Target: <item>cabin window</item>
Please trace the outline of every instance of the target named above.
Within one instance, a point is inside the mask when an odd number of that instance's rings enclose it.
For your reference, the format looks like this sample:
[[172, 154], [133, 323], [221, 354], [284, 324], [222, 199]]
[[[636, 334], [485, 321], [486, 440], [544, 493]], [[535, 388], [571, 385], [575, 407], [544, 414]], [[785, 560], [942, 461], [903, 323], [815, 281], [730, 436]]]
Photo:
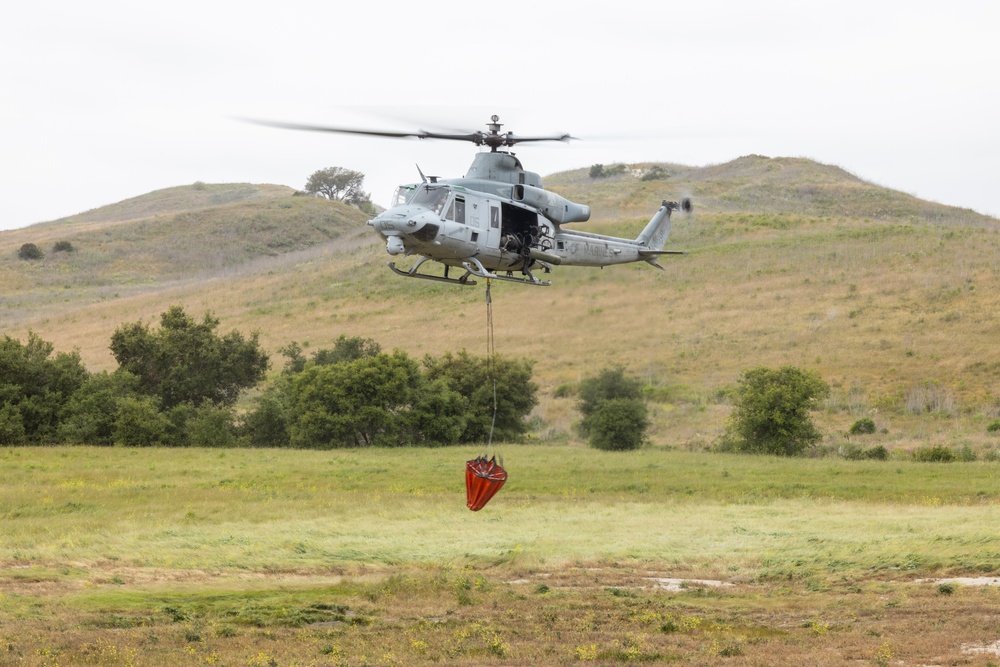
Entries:
[[446, 215], [446, 219], [452, 220], [461, 224], [466, 224], [465, 211], [465, 199], [457, 196], [450, 206]]
[[500, 227], [500, 209], [497, 207], [490, 207], [490, 227], [496, 229]]

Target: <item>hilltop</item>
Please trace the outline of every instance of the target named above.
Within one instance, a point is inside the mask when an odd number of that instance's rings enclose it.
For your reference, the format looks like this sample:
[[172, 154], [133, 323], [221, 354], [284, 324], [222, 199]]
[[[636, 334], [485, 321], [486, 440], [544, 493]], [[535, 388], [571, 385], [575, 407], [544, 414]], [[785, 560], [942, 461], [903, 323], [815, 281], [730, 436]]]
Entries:
[[[984, 425], [1000, 414], [1000, 351], [995, 344], [1000, 296], [1000, 221], [968, 210], [944, 206], [863, 181], [843, 169], [800, 158], [769, 158], [751, 155], [718, 165], [694, 167], [664, 163], [627, 165], [617, 175], [592, 180], [586, 168], [547, 176], [546, 187], [593, 208], [593, 221], [573, 227], [634, 237], [664, 199], [694, 198], [695, 216], [678, 216], [668, 246], [689, 253], [664, 260], [664, 273], [643, 264], [604, 269], [557, 268], [547, 289], [499, 283], [493, 287], [497, 350], [533, 359], [543, 401], [536, 414], [539, 438], [572, 437], [573, 398], [555, 398], [558, 389], [616, 363], [645, 378], [656, 404], [654, 442], [696, 448], [710, 442], [728, 415], [728, 392], [742, 370], [752, 366], [791, 364], [818, 371], [835, 390], [821, 417], [828, 432], [841, 433], [859, 415], [873, 415], [889, 444], [959, 439], [993, 447]], [[224, 329], [257, 330], [277, 369], [282, 361], [276, 350], [294, 340], [312, 349], [328, 346], [341, 334], [372, 337], [386, 349], [398, 347], [417, 357], [465, 348], [481, 354], [485, 345], [485, 308], [481, 286], [467, 289], [394, 277], [385, 267], [386, 253], [358, 210], [274, 186], [196, 184], [150, 194], [58, 221], [0, 234], [0, 321], [3, 332], [22, 338], [30, 328], [61, 350], [78, 349], [90, 369], [114, 367], [106, 344], [120, 322], [154, 319], [171, 304], [183, 304], [192, 314], [213, 310]], [[16, 249], [30, 241], [48, 253], [40, 263], [17, 260]], [[75, 253], [50, 252], [57, 240], [71, 241]], [[643, 180], [655, 165], [659, 177]]]

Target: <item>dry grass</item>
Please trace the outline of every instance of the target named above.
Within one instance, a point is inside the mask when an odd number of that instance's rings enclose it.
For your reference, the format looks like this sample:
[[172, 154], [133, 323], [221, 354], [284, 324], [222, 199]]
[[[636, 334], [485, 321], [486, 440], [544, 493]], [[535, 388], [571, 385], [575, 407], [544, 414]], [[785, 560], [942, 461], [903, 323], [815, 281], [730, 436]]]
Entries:
[[[573, 401], [553, 398], [555, 388], [620, 363], [658, 388], [654, 442], [699, 449], [717, 436], [729, 411], [724, 394], [749, 366], [792, 364], [818, 371], [835, 391], [821, 420], [835, 448], [854, 419], [871, 415], [887, 433], [875, 437], [889, 446], [909, 447], [929, 439], [973, 446], [981, 456], [995, 445], [984, 426], [1000, 413], [1000, 349], [995, 344], [995, 314], [999, 309], [1000, 238], [997, 220], [925, 202], [863, 182], [838, 169], [803, 160], [749, 157], [702, 170], [666, 164], [670, 177], [664, 181], [641, 181], [633, 174], [594, 182], [578, 171], [546, 179], [553, 188], [594, 206], [593, 229], [633, 236], [663, 198], [692, 194], [698, 207], [695, 219], [677, 218], [670, 246], [690, 250], [690, 255], [665, 259], [666, 272], [635, 265], [600, 270], [561, 266], [552, 275], [554, 286], [539, 290], [501, 283], [493, 287], [497, 347], [503, 354], [533, 358], [542, 401], [537, 413], [540, 438], [572, 438]], [[282, 362], [276, 351], [294, 339], [314, 349], [329, 346], [341, 334], [372, 337], [387, 349], [400, 348], [417, 357], [465, 347], [476, 354], [485, 351], [485, 310], [482, 287], [463, 289], [396, 278], [383, 267], [388, 256], [360, 220], [336, 240], [295, 252], [217, 266], [197, 279], [175, 279], [166, 272], [148, 282], [116, 281], [114, 264], [107, 265], [103, 285], [83, 291], [70, 274], [64, 284], [49, 275], [47, 287], [18, 260], [7, 259], [2, 279], [9, 285], [0, 318], [4, 333], [23, 337], [30, 328], [61, 350], [78, 348], [92, 370], [114, 367], [106, 346], [114, 329], [125, 321], [152, 321], [171, 304], [181, 304], [195, 314], [211, 309], [222, 319], [222, 329], [257, 330], [277, 366]], [[31, 229], [0, 235], [0, 245], [13, 249], [32, 234]], [[278, 199], [270, 207], [303, 198]]]

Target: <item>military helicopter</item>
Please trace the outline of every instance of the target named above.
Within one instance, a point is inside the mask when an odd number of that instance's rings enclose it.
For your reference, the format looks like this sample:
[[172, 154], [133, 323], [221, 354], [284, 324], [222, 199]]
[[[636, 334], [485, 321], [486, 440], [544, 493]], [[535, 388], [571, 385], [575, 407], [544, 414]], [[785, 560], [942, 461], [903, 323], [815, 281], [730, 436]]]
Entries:
[[[569, 134], [536, 137], [502, 133], [498, 115], [492, 116], [486, 132], [456, 133], [379, 131], [266, 121], [252, 121], [260, 124], [287, 129], [389, 137], [466, 141], [491, 149], [477, 154], [464, 177], [448, 179], [428, 178], [418, 169], [422, 181], [397, 187], [391, 206], [368, 222], [385, 243], [389, 256], [419, 256], [411, 268], [403, 269], [390, 260], [388, 267], [398, 275], [459, 285], [476, 285], [472, 277], [510, 281], [541, 286], [552, 284], [534, 275], [539, 269], [547, 274], [557, 265], [576, 265], [597, 267], [643, 261], [663, 270], [657, 262], [659, 256], [683, 252], [662, 249], [671, 229], [671, 213], [677, 210], [691, 212], [690, 198], [677, 202], [664, 200], [638, 237], [630, 239], [566, 229], [564, 225], [588, 221], [591, 209], [544, 189], [540, 175], [526, 170], [514, 153], [503, 150], [519, 143], [572, 140]], [[441, 274], [422, 271], [431, 260], [444, 266]], [[453, 277], [451, 269], [464, 272]]]

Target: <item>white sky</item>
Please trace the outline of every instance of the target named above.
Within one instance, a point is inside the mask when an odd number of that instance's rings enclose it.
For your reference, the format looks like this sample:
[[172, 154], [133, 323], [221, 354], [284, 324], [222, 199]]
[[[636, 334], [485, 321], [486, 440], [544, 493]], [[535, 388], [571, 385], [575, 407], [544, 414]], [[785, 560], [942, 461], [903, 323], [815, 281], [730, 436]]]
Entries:
[[237, 122], [237, 117], [396, 130], [438, 129], [481, 130], [494, 112], [509, 129], [526, 136], [568, 131], [584, 141], [515, 147], [526, 167], [543, 175], [598, 163], [660, 161], [704, 166], [749, 154], [806, 157], [843, 167], [863, 178], [931, 200], [1000, 216], [1000, 4], [987, 0], [853, 0], [656, 3], [643, 1], [487, 2], [287, 1], [174, 0], [167, 2], [34, 0], [7, 4], [0, 21], [0, 230], [62, 217], [158, 189], [197, 181], [275, 183], [301, 188], [312, 171], [334, 165], [362, 171], [375, 202], [385, 206], [396, 183], [418, 181], [415, 163], [428, 175], [463, 176], [476, 148], [464, 143], [366, 138], [286, 131]]

